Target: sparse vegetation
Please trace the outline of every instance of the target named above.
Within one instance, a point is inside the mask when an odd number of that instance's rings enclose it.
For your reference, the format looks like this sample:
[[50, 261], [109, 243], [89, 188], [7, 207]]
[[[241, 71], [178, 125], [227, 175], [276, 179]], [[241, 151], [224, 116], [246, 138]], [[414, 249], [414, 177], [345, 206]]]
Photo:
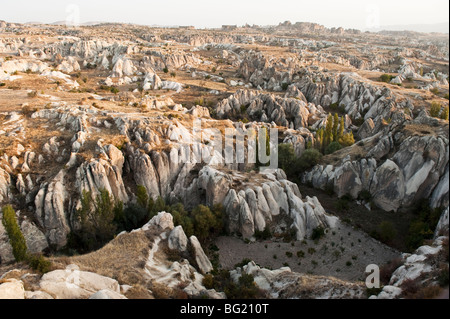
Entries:
[[380, 76], [380, 81], [387, 83], [389, 83], [393, 78], [393, 76], [388, 74], [384, 74]]
[[422, 245], [426, 239], [431, 239], [434, 233], [434, 230], [438, 222], [442, 212], [442, 208], [430, 208], [428, 200], [423, 200], [416, 204], [414, 211], [416, 218], [411, 222], [408, 233], [407, 237], [406, 242], [407, 247], [412, 251]]
[[311, 239], [314, 240], [318, 240], [325, 236], [325, 229], [323, 227], [319, 226], [315, 228], [314, 228], [311, 235]]
[[100, 189], [94, 200], [91, 192], [82, 191], [81, 200], [81, 208], [77, 210], [76, 217], [80, 224], [80, 228], [71, 232], [68, 241], [68, 247], [83, 252], [88, 252], [99, 248], [112, 239], [116, 232], [117, 225], [113, 222], [116, 216], [122, 214], [119, 212], [123, 206], [119, 201], [115, 202], [106, 189]]
[[28, 263], [31, 268], [41, 273], [45, 273], [50, 271], [51, 264], [42, 254], [34, 255], [29, 253], [28, 250], [25, 238], [19, 226], [17, 221], [15, 212], [11, 205], [7, 205], [3, 207], [2, 212], [3, 213], [2, 222], [8, 235], [9, 241], [12, 247], [12, 252], [14, 257], [17, 262], [24, 262]]
[[206, 275], [204, 279], [203, 278], [203, 283], [207, 289], [214, 289], [217, 291], [224, 291], [228, 299], [247, 299], [264, 298], [264, 292], [258, 288], [255, 283], [252, 275], [244, 274], [241, 275], [238, 280], [238, 283], [235, 283], [231, 277], [229, 271], [225, 270], [221, 270], [215, 275]]
[[15, 212], [11, 205], [5, 205], [2, 210], [3, 215], [2, 222], [8, 235], [12, 248], [12, 250], [15, 260], [19, 262], [27, 260], [27, 248], [25, 239], [21, 231], [17, 222]]

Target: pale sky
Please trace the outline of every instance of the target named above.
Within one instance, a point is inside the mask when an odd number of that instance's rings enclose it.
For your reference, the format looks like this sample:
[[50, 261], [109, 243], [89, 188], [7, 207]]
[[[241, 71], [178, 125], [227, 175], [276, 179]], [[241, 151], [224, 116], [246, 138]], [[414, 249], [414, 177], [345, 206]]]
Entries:
[[123, 1], [109, 0], [61, 0], [57, 1], [43, 0], [34, 1], [12, 0], [2, 2], [0, 8], [0, 20], [11, 22], [40, 22], [49, 23], [57, 21], [72, 21], [87, 22], [92, 21], [132, 23], [146, 25], [193, 25], [199, 28], [208, 27], [219, 27], [223, 24], [231, 24], [244, 25], [245, 23], [261, 25], [276, 25], [281, 22], [288, 20], [292, 22], [315, 22], [330, 27], [356, 28], [362, 30], [386, 25], [428, 24], [449, 22], [449, 0], [358, 0], [306, 0], [191, 0], [127, 0]]

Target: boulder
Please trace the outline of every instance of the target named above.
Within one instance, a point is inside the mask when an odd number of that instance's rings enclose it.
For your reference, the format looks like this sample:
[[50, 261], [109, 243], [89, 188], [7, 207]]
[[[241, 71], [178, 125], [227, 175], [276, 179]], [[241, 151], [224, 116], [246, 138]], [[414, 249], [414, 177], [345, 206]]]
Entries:
[[19, 280], [13, 279], [7, 279], [7, 281], [1, 284], [0, 285], [0, 299], [25, 299], [25, 292], [23, 284], [23, 282]]
[[189, 239], [191, 245], [193, 250], [195, 260], [200, 271], [204, 274], [209, 273], [213, 268], [211, 263], [204, 252], [196, 236], [191, 236]]
[[188, 239], [181, 226], [176, 226], [171, 232], [168, 238], [168, 244], [170, 249], [180, 251], [178, 252], [183, 252], [187, 250], [188, 240]]
[[110, 290], [120, 295], [120, 288], [118, 283], [116, 280], [90, 272], [80, 271], [77, 266], [72, 264], [72, 265], [67, 266], [65, 270], [55, 270], [43, 275], [40, 282], [40, 290], [47, 293], [56, 299], [88, 299], [92, 294], [105, 289]]
[[46, 238], [43, 232], [35, 225], [31, 222], [26, 219], [21, 223], [21, 229], [26, 241], [26, 244], [29, 252], [33, 254], [41, 253], [43, 251], [48, 248], [48, 243]]

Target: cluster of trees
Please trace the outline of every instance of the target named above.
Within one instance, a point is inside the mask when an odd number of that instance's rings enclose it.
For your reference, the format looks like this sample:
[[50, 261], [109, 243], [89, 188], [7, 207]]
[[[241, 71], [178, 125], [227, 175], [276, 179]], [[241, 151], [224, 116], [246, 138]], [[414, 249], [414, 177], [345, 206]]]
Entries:
[[415, 205], [413, 212], [415, 216], [414, 220], [411, 222], [406, 239], [406, 243], [407, 247], [410, 251], [413, 251], [424, 244], [425, 240], [432, 239], [437, 225], [443, 210], [442, 208], [431, 208], [429, 204], [429, 200], [423, 199]]
[[345, 121], [344, 116], [341, 117], [339, 117], [337, 113], [333, 114], [335, 115], [329, 114], [325, 128], [320, 128], [316, 133], [315, 147], [323, 154], [330, 154], [340, 149], [354, 144], [355, 142], [354, 137], [352, 132], [345, 133]]
[[430, 109], [430, 116], [437, 118], [438, 118], [449, 121], [449, 106], [446, 106], [442, 107], [442, 104], [437, 102], [432, 102]]
[[38, 271], [42, 273], [48, 272], [50, 269], [51, 263], [41, 255], [34, 255], [29, 253], [27, 247], [25, 238], [17, 222], [16, 215], [14, 210], [11, 205], [3, 206], [2, 213], [3, 213], [2, 222], [8, 235], [9, 241], [12, 247], [13, 256], [17, 262], [25, 262], [29, 264], [33, 269]]
[[320, 128], [316, 133], [314, 144], [311, 142], [308, 143], [307, 148], [300, 157], [296, 156], [292, 145], [287, 143], [285, 144], [280, 144], [278, 148], [278, 161], [279, 165], [286, 173], [291, 180], [295, 181], [301, 173], [319, 163], [324, 153], [325, 154], [330, 154], [340, 149], [354, 144], [355, 140], [352, 132], [345, 133], [345, 121], [344, 116], [340, 117], [337, 113], [328, 116], [325, 128]]
[[323, 155], [318, 150], [314, 148], [310, 148], [306, 149], [300, 157], [296, 156], [292, 144], [287, 143], [283, 143], [278, 146], [278, 161], [279, 167], [283, 169], [289, 179], [295, 182], [299, 182], [298, 179], [301, 173], [314, 166], [319, 163]]
[[83, 191], [81, 198], [81, 208], [77, 210], [76, 216], [80, 226], [71, 232], [69, 236], [67, 248], [75, 251], [84, 253], [98, 249], [114, 238], [114, 236], [122, 231], [130, 231], [138, 228], [146, 223], [159, 212], [164, 211], [171, 213], [174, 218], [174, 222], [175, 226], [181, 225], [187, 236], [196, 235], [200, 241], [205, 241], [213, 236], [221, 233], [223, 229], [223, 208], [220, 204], [210, 208], [203, 205], [199, 205], [190, 211], [186, 210], [181, 203], [177, 203], [170, 205], [166, 204], [163, 198], [159, 197], [155, 200], [149, 197], [144, 186], [138, 184], [136, 194], [136, 203], [132, 203], [124, 207], [123, 203], [114, 199], [107, 190], [101, 189], [94, 200], [91, 192]]

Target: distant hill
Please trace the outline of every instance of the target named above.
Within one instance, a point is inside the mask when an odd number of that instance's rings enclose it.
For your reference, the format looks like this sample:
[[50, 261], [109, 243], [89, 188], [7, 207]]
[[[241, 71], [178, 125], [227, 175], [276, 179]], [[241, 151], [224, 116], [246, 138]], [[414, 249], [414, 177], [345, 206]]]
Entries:
[[373, 32], [384, 31], [410, 31], [428, 33], [434, 32], [441, 33], [449, 33], [449, 22], [442, 22], [444, 23], [428, 24], [422, 24], [400, 25], [392, 25], [380, 26], [379, 28], [375, 28], [364, 30], [367, 31]]
[[[55, 25], [66, 25], [66, 21], [64, 20], [60, 20], [62, 21], [57, 21], [50, 23], [46, 23], [34, 21], [25, 23], [26, 24], [33, 25], [40, 25], [44, 24]], [[90, 22], [84, 22], [79, 24], [82, 26], [91, 26], [101, 24], [105, 22], [93, 21], [88, 21]]]

